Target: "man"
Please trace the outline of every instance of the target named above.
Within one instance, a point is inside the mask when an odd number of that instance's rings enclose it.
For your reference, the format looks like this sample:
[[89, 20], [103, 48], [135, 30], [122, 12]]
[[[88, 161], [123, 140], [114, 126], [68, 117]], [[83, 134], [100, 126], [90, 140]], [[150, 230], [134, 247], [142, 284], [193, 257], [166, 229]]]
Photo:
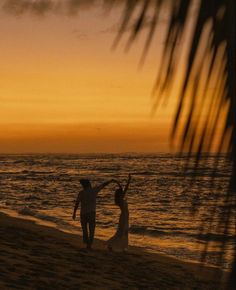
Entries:
[[[82, 228], [83, 234], [83, 241], [87, 246], [88, 249], [91, 249], [94, 237], [94, 234], [96, 222], [96, 198], [98, 193], [106, 186], [112, 182], [117, 182], [113, 179], [108, 181], [98, 186], [94, 187], [92, 187], [90, 181], [87, 179], [81, 179], [80, 182], [83, 188], [83, 190], [79, 192], [75, 205], [73, 215], [73, 220], [75, 220], [76, 216], [76, 212], [78, 208], [79, 204], [81, 204], [80, 207], [80, 220]], [[89, 226], [89, 230], [88, 232], [88, 228]]]

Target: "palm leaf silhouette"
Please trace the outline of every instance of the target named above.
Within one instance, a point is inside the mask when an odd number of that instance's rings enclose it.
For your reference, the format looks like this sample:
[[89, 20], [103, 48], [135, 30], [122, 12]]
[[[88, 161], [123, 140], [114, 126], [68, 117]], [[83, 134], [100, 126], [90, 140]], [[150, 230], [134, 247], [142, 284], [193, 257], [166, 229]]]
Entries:
[[[160, 102], [168, 98], [172, 87], [175, 85], [179, 70], [179, 60], [182, 53], [186, 62], [185, 70], [182, 76], [180, 88], [178, 94], [178, 102], [174, 118], [171, 136], [171, 142], [175, 141], [177, 133], [181, 136], [178, 143], [179, 152], [187, 152], [189, 157], [194, 153], [196, 157], [196, 169], [204, 152], [210, 152], [215, 149], [217, 153], [226, 152], [232, 161], [232, 174], [228, 192], [225, 195], [225, 205], [221, 215], [221, 221], [224, 225], [224, 234], [228, 233], [229, 224], [235, 221], [235, 182], [236, 148], [235, 127], [236, 123], [235, 72], [235, 0], [212, 0], [206, 1], [176, 0], [152, 0], [126, 0], [120, 28], [114, 42], [114, 47], [118, 45], [125, 31], [130, 30], [130, 36], [127, 43], [127, 49], [131, 46], [144, 28], [147, 29], [147, 36], [140, 62], [143, 63], [158, 25], [161, 11], [164, 6], [169, 12], [169, 18], [166, 24], [166, 33], [162, 59], [153, 91], [156, 97], [155, 111]], [[235, 240], [234, 249], [234, 262], [228, 285], [229, 290], [236, 285], [235, 277], [236, 261]], [[194, 22], [188, 41], [188, 48], [182, 52], [179, 46], [185, 37], [190, 22]], [[226, 249], [226, 241], [223, 241], [219, 258], [222, 264]], [[140, 10], [137, 18], [133, 16], [136, 9]], [[220, 170], [216, 157], [215, 171]], [[212, 220], [216, 210], [217, 202], [212, 213]], [[203, 256], [207, 250], [207, 244]], [[214, 183], [214, 173], [212, 177]]]

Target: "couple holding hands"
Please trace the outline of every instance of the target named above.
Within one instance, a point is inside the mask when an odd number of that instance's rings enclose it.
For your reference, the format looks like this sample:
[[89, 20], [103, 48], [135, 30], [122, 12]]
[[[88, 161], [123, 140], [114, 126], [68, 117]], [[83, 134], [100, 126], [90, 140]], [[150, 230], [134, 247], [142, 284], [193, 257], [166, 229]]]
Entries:
[[128, 249], [128, 238], [129, 220], [129, 216], [128, 205], [125, 196], [129, 186], [131, 178], [131, 176], [129, 173], [128, 179], [124, 188], [123, 189], [121, 185], [116, 179], [112, 179], [98, 186], [93, 187], [88, 179], [81, 179], [80, 182], [83, 188], [79, 193], [77, 198], [75, 204], [73, 215], [74, 221], [76, 217], [76, 212], [80, 204], [80, 220], [83, 233], [83, 241], [87, 246], [88, 249], [91, 249], [93, 242], [96, 223], [96, 199], [97, 195], [104, 187], [113, 182], [117, 183], [118, 187], [115, 191], [114, 198], [115, 204], [119, 207], [121, 212], [119, 219], [118, 227], [116, 232], [107, 242], [108, 249], [111, 251], [115, 249], [124, 251]]

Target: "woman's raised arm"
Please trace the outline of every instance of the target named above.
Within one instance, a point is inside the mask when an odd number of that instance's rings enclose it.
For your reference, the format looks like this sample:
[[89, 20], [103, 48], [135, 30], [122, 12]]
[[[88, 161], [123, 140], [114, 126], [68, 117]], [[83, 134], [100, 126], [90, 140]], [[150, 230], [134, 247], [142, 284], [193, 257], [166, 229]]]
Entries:
[[131, 174], [129, 174], [128, 177], [127, 183], [125, 187], [123, 192], [125, 196], [127, 190], [128, 190], [129, 185], [131, 180]]

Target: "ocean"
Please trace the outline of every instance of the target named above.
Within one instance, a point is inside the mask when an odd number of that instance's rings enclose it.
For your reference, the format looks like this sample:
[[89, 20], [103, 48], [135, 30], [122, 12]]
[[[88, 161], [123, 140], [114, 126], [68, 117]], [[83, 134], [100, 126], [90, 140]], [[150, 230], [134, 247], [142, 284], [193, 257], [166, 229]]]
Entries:
[[[226, 255], [222, 267], [229, 268], [232, 257], [232, 250], [235, 237], [235, 220], [229, 224], [228, 232], [224, 234], [224, 225], [221, 221], [231, 170], [230, 161], [224, 156], [206, 155], [200, 162], [197, 170], [195, 170], [194, 157], [190, 158], [187, 170], [185, 169], [187, 157], [170, 154], [141, 154], [129, 153], [125, 154], [38, 154], [0, 155], [0, 209], [12, 209], [25, 217], [32, 216], [38, 219], [53, 222], [59, 229], [81, 233], [79, 218], [74, 222], [71, 218], [76, 197], [81, 188], [79, 178], [89, 178], [94, 186], [113, 178], [117, 179], [125, 186], [128, 174], [132, 173], [132, 179], [127, 194], [130, 216], [129, 244], [144, 248], [147, 251], [163, 253], [180, 259], [189, 260], [197, 262], [201, 260], [203, 250], [208, 244], [208, 252], [205, 258], [206, 263], [213, 265], [219, 265], [218, 256], [223, 239], [226, 241]], [[96, 237], [105, 240], [109, 239], [115, 232], [119, 217], [119, 211], [114, 202], [115, 184], [111, 184], [99, 193], [97, 200], [97, 218]], [[218, 170], [214, 171], [216, 159], [218, 163]], [[212, 182], [213, 171], [214, 175], [214, 182]]]

